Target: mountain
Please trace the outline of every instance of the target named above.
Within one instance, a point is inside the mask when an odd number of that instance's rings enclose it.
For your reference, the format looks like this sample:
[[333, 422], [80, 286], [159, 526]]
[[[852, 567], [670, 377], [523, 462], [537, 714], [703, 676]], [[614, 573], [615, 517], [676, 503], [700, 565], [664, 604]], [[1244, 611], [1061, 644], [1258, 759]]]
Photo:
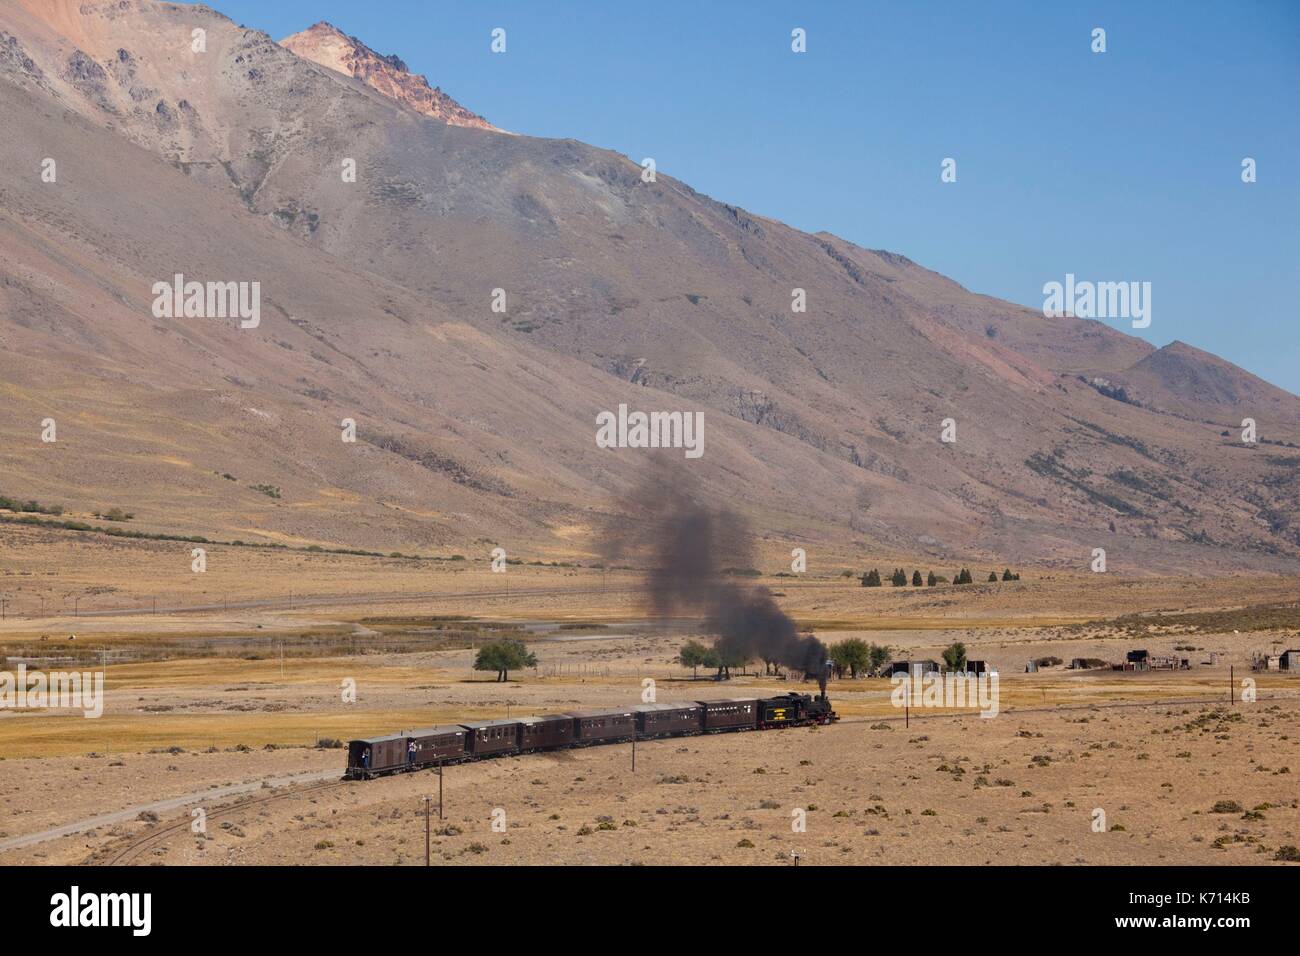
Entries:
[[[706, 492], [749, 516], [776, 559], [799, 543], [817, 556], [873, 554], [1081, 566], [1103, 545], [1113, 568], [1148, 571], [1300, 567], [1299, 463], [1300, 400], [1202, 352], [1191, 361], [1098, 322], [1057, 317], [973, 293], [902, 256], [794, 228], [704, 196], [662, 172], [650, 183], [628, 157], [570, 140], [542, 139], [450, 124], [356, 76], [304, 57], [205, 8], [132, 0], [16, 0], [0, 9], [0, 106], [8, 122], [0, 159], [19, 174], [0, 181], [0, 383], [0, 494], [133, 511], [138, 524], [221, 537], [387, 549], [484, 549], [486, 541], [548, 557], [599, 553], [595, 536], [616, 500], [640, 484], [650, 452], [596, 447], [596, 416], [615, 409], [703, 412], [706, 453], [694, 462], [674, 453]], [[262, 320], [255, 330], [216, 320], [154, 317], [152, 286], [179, 273], [203, 281], [260, 281]], [[1265, 444], [1236, 441], [1242, 417], [1256, 417]], [[35, 440], [45, 416], [61, 421], [57, 446]], [[357, 421], [358, 442], [340, 442], [342, 419]], [[57, 160], [57, 183], [41, 181], [44, 158]], [[957, 442], [940, 441], [944, 419], [955, 420]], [[791, 311], [794, 289], [804, 290], [807, 312]], [[205, 52], [193, 52], [194, 30], [205, 30]], [[1173, 368], [1201, 368], [1199, 385]]]
[[322, 22], [282, 40], [279, 44], [300, 56], [345, 75], [354, 77], [386, 96], [418, 112], [450, 125], [491, 130], [496, 129], [482, 117], [469, 111], [439, 89], [430, 87], [425, 77], [411, 74], [403, 61], [395, 55], [385, 56], [377, 53], [356, 38], [346, 35], [329, 23]]
[[1225, 360], [1177, 340], [1148, 355], [1113, 377], [1115, 386], [1122, 388], [1133, 400], [1171, 414], [1207, 421], [1219, 420], [1228, 409], [1250, 410], [1253, 417], [1285, 422], [1295, 416], [1295, 396], [1263, 381]]

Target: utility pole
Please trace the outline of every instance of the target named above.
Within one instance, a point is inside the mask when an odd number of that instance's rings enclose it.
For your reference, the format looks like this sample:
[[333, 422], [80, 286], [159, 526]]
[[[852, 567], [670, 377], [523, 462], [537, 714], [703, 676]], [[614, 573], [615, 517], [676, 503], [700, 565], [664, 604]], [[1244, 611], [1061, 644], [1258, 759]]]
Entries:
[[283, 642], [281, 641], [279, 646], [280, 648], [280, 660], [281, 668], [280, 666], [282, 680], [284, 677], [284, 651]]
[[1229, 703], [1235, 706], [1235, 690], [1234, 667], [1230, 664], [1229, 696]]
[[424, 812], [425, 820], [426, 852], [425, 866], [430, 867], [431, 849], [430, 822], [431, 804], [431, 797], [427, 795], [423, 797], [425, 813]]
[[443, 785], [444, 766], [440, 763], [438, 767], [439, 789], [439, 818], [441, 822], [444, 818]]
[[637, 742], [636, 731], [635, 716], [633, 717], [632, 734], [632, 764], [631, 769], [634, 774], [636, 770], [636, 740]]

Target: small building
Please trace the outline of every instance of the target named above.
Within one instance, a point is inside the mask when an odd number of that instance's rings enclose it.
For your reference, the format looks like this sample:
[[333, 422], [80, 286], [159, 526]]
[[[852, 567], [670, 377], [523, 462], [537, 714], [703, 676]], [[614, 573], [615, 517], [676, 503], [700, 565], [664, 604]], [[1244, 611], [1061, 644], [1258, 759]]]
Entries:
[[1127, 652], [1125, 662], [1117, 668], [1124, 671], [1146, 671], [1151, 669], [1151, 657], [1148, 650], [1144, 649], [1138, 649]]
[[1280, 670], [1296, 673], [1300, 673], [1300, 649], [1293, 649], [1285, 651], [1281, 656], [1280, 663]]
[[940, 664], [932, 660], [925, 660], [909, 661], [894, 661], [888, 666], [886, 676], [892, 676], [899, 673], [910, 674], [917, 679], [928, 673], [936, 673], [940, 671]]
[[991, 672], [992, 670], [987, 661], [983, 660], [968, 660], [966, 664], [966, 671], [971, 674], [978, 675]]
[[1031, 660], [1026, 663], [1025, 670], [1026, 673], [1034, 673], [1038, 672], [1038, 666], [1037, 661]]

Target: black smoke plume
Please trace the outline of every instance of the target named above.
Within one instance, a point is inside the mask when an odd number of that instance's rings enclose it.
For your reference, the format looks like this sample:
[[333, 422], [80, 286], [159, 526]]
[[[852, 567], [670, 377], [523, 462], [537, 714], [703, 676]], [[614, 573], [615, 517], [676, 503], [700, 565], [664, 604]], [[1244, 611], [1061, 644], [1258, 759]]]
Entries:
[[724, 660], [761, 659], [774, 661], [818, 681], [821, 693], [825, 694], [827, 649], [815, 636], [798, 633], [793, 621], [782, 611], [766, 588], [738, 581], [734, 575], [752, 567], [752, 539], [743, 520], [730, 511], [705, 504], [699, 498], [696, 486], [680, 474], [661, 469], [624, 503], [620, 519], [606, 536], [606, 558], [611, 561], [634, 561], [648, 565], [647, 598], [650, 613], [662, 620], [687, 616], [703, 618], [705, 631], [716, 635], [715, 648]]

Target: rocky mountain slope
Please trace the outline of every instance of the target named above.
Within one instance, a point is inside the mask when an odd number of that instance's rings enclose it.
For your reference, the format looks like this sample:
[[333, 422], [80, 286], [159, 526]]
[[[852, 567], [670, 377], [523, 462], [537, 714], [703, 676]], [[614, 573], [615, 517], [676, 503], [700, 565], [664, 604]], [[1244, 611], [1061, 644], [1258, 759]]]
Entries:
[[281, 40], [280, 44], [299, 56], [349, 76], [355, 77], [384, 95], [418, 112], [450, 125], [492, 130], [496, 129], [482, 117], [466, 109], [438, 88], [430, 87], [425, 77], [411, 74], [404, 62], [397, 56], [379, 54], [354, 37], [348, 36], [329, 23], [321, 22], [305, 30]]
[[[1177, 343], [1161, 350], [1100, 322], [1058, 318], [972, 293], [901, 256], [798, 230], [703, 196], [665, 174], [648, 184], [629, 158], [573, 141], [514, 136], [447, 123], [378, 85], [303, 57], [206, 9], [143, 1], [16, 0], [0, 9], [0, 106], [11, 123], [0, 156], [17, 175], [0, 182], [0, 377], [8, 399], [0, 413], [0, 493], [130, 508], [140, 521], [258, 539], [399, 549], [477, 547], [494, 540], [535, 555], [597, 554], [592, 537], [612, 502], [638, 482], [651, 451], [595, 447], [596, 415], [617, 408], [703, 411], [707, 451], [689, 466], [709, 493], [742, 509], [772, 545], [921, 556], [989, 555], [1001, 561], [1086, 564], [1093, 547], [1107, 547], [1113, 567], [1137, 570], [1291, 566], [1299, 557], [1300, 401], [1217, 358]], [[204, 280], [261, 282], [263, 317], [256, 330], [217, 320], [154, 318], [151, 286], [178, 273]], [[39, 444], [39, 422], [49, 414], [61, 419], [58, 445]], [[1240, 443], [1241, 418], [1257, 418], [1262, 443]], [[340, 442], [341, 419], [358, 422], [358, 443]], [[41, 181], [42, 159], [58, 160], [58, 182]], [[956, 443], [939, 441], [944, 419], [956, 421]], [[791, 311], [793, 289], [805, 290], [807, 312]], [[205, 30], [206, 51], [193, 52], [193, 30]], [[355, 183], [339, 172], [354, 160]]]

